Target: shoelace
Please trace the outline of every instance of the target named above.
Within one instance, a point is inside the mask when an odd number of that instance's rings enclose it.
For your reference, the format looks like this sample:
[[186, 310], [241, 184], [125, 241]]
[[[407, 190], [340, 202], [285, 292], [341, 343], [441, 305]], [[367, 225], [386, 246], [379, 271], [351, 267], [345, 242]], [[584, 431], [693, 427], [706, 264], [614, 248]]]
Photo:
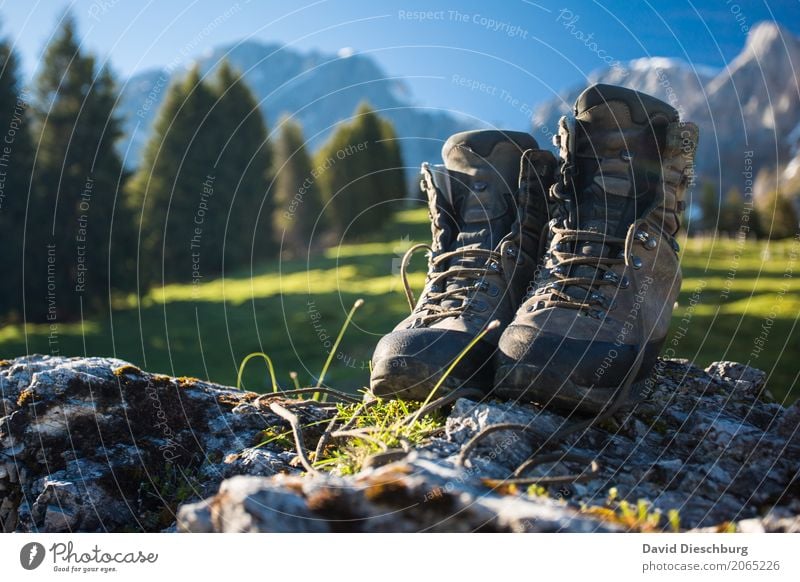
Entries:
[[[572, 483], [589, 480], [597, 476], [599, 469], [597, 462], [592, 458], [566, 451], [545, 453], [544, 449], [554, 446], [569, 436], [586, 431], [617, 413], [629, 401], [634, 383], [641, 367], [644, 355], [642, 310], [638, 310], [635, 321], [636, 331], [635, 337], [639, 338], [635, 359], [623, 383], [605, 408], [595, 416], [572, 424], [557, 431], [546, 439], [512, 474], [510, 478], [483, 478], [484, 485], [495, 487], [506, 485], [529, 485], [533, 484], [550, 485], [562, 483]], [[489, 426], [474, 435], [462, 448], [457, 459], [457, 466], [467, 466], [470, 455], [481, 441], [494, 432], [505, 431], [532, 433], [532, 428], [528, 425], [512, 423], [503, 423]], [[559, 462], [574, 461], [586, 463], [587, 470], [571, 475], [543, 477], [524, 477], [527, 471], [544, 463]], [[625, 258], [621, 259], [628, 265], [635, 233], [644, 219], [639, 219], [630, 226], [624, 240]], [[638, 294], [638, 282], [635, 271], [631, 270], [631, 284], [634, 294]]]
[[[535, 308], [550, 306], [584, 310], [590, 307], [588, 300], [601, 301], [600, 294], [592, 295], [592, 289], [604, 285], [619, 285], [622, 281], [611, 269], [612, 265], [624, 264], [629, 275], [633, 294], [638, 296], [638, 282], [635, 271], [642, 265], [635, 263], [632, 251], [640, 226], [647, 221], [641, 217], [630, 225], [624, 238], [612, 237], [596, 232], [551, 224], [552, 239], [547, 237], [552, 248], [559, 242], [574, 243], [576, 247], [581, 242], [600, 242], [605, 245], [616, 245], [624, 247], [622, 257], [604, 257], [597, 254], [585, 255], [565, 250], [557, 250], [559, 262], [550, 273], [554, 283], [547, 282], [543, 287], [554, 299], [540, 301]], [[628, 403], [637, 376], [641, 368], [644, 354], [642, 310], [637, 310], [635, 325], [638, 342], [635, 359], [624, 381], [606, 407], [593, 417], [568, 425], [551, 435], [507, 478], [500, 479], [490, 478], [482, 480], [487, 486], [571, 483], [588, 480], [597, 475], [599, 468], [595, 460], [569, 451], [546, 453], [545, 449], [556, 445], [569, 436], [583, 432], [612, 416]], [[575, 199], [573, 178], [575, 171], [572, 153], [572, 139], [564, 117], [560, 121], [558, 145], [562, 156], [561, 180], [552, 186], [551, 193], [555, 199], [564, 201], [565, 225], [576, 222], [569, 220], [568, 202]], [[502, 430], [529, 433], [533, 432], [530, 426], [511, 422], [488, 426], [473, 436], [463, 447], [457, 459], [457, 466], [466, 466], [471, 453], [481, 441], [491, 434]], [[524, 477], [526, 472], [544, 462], [585, 461], [587, 469], [578, 474], [550, 477]], [[569, 276], [569, 267], [573, 265], [587, 265], [596, 268], [594, 277]], [[586, 297], [581, 300], [567, 294], [565, 290], [568, 285], [588, 287]], [[645, 217], [652, 208], [641, 214]]]
[[[589, 244], [596, 242], [606, 246], [625, 246], [627, 240], [617, 237], [612, 237], [598, 232], [552, 226], [554, 235], [551, 252], [557, 261], [549, 273], [549, 280], [535, 291], [531, 297], [543, 295], [550, 297], [538, 301], [535, 308], [560, 307], [572, 309], [589, 310], [593, 304], [609, 307], [605, 302], [605, 297], [594, 289], [604, 286], [627, 286], [627, 280], [619, 277], [610, 269], [615, 265], [626, 263], [626, 259], [612, 256], [587, 255], [576, 251], [575, 247], [582, 243]], [[569, 275], [571, 266], [590, 266], [596, 271], [593, 277]], [[577, 286], [586, 290], [586, 296], [581, 299], [568, 294], [565, 289], [570, 286]]]
[[[631, 284], [627, 275], [620, 276], [612, 270], [612, 266], [625, 264], [627, 274], [641, 266], [640, 259], [632, 254], [634, 243], [638, 241], [647, 244], [651, 237], [639, 228], [646, 223], [646, 219], [638, 219], [630, 225], [624, 238], [611, 236], [593, 231], [552, 226], [553, 238], [550, 251], [558, 260], [549, 273], [549, 279], [529, 295], [529, 299], [543, 295], [547, 297], [537, 300], [534, 309], [541, 309], [549, 307], [558, 307], [588, 311], [592, 315], [599, 316], [603, 313], [593, 309], [592, 305], [599, 305], [606, 310], [613, 307], [602, 293], [595, 290], [603, 286], [625, 289]], [[575, 248], [581, 243], [599, 243], [606, 246], [623, 248], [621, 256], [602, 256], [598, 254], [586, 254], [578, 252]], [[593, 277], [569, 275], [571, 266], [587, 266], [594, 269]], [[568, 294], [565, 290], [570, 286], [582, 287], [586, 292], [586, 296], [579, 298]]]
[[[483, 288], [483, 279], [495, 269], [499, 275], [501, 256], [497, 251], [475, 248], [460, 248], [455, 250], [442, 253], [430, 260], [429, 273], [437, 273], [429, 279], [429, 288], [434, 289], [448, 280], [459, 278], [479, 280], [477, 284], [460, 286], [452, 289], [428, 293], [423, 307], [428, 313], [419, 317], [421, 324], [461, 315], [471, 306], [471, 295]], [[432, 255], [433, 251], [430, 245], [422, 243], [413, 246], [407, 250], [401, 261], [400, 272], [405, 294], [411, 311], [415, 309], [416, 299], [408, 281], [407, 268], [413, 254], [424, 248]], [[485, 267], [470, 267], [455, 265], [441, 272], [437, 272], [438, 268], [456, 257], [465, 257], [486, 258]], [[444, 300], [459, 300], [461, 304], [456, 307], [445, 307], [440, 304]]]

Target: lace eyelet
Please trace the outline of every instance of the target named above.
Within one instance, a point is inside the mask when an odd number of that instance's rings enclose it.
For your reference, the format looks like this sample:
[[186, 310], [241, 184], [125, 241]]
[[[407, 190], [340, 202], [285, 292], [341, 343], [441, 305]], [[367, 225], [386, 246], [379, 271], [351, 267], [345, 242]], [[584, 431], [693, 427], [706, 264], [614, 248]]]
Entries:
[[618, 275], [612, 271], [606, 271], [603, 276], [603, 280], [611, 282], [617, 282], [619, 279]]
[[652, 238], [651, 238], [644, 243], [644, 247], [649, 250], [652, 250], [656, 248], [657, 244], [657, 243], [656, 239]]
[[642, 259], [637, 256], [632, 256], [631, 261], [631, 263], [634, 269], [640, 269], [643, 265]]
[[627, 289], [630, 285], [630, 281], [627, 277], [623, 276], [619, 283], [619, 288], [623, 289]]

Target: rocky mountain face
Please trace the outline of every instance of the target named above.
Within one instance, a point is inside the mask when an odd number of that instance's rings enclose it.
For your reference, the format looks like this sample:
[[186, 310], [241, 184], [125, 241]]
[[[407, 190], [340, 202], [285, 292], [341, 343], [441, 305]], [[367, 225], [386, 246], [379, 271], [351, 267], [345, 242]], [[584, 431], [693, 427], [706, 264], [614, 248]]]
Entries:
[[[196, 61], [205, 73], [226, 59], [240, 72], [259, 101], [270, 128], [274, 129], [281, 116], [291, 114], [301, 125], [312, 150], [322, 143], [340, 121], [348, 119], [361, 101], [366, 101], [394, 123], [410, 174], [417, 172], [422, 161], [439, 159], [442, 143], [450, 134], [470, 128], [447, 113], [413, 106], [410, 90], [404, 81], [391, 77], [371, 57], [357, 54], [337, 56], [314, 51], [306, 53], [278, 45], [247, 41], [233, 45], [219, 47]], [[125, 123], [125, 138], [119, 148], [126, 156], [128, 166], [135, 166], [148, 137], [159, 106], [165, 96], [170, 83], [185, 72], [185, 66], [142, 73], [131, 78], [122, 89], [118, 110]]]
[[[794, 155], [800, 127], [800, 40], [775, 23], [765, 22], [751, 28], [742, 52], [726, 67], [719, 71], [713, 71], [674, 59], [649, 58], [632, 61], [628, 66], [596, 71], [589, 76], [586, 85], [597, 82], [619, 84], [657, 96], [677, 108], [684, 119], [697, 123], [701, 129], [696, 171], [701, 178], [723, 185], [723, 193], [734, 186], [744, 194], [761, 169], [775, 170], [786, 166]], [[534, 114], [534, 132], [545, 133], [556, 131], [559, 117], [570, 112], [575, 99], [585, 85], [564, 91], [559, 97], [541, 105]]]
[[[560, 531], [570, 532], [678, 529], [761, 531], [800, 531], [798, 475], [800, 403], [787, 407], [772, 401], [764, 387], [764, 372], [726, 361], [701, 370], [684, 361], [662, 360], [656, 368], [651, 396], [638, 406], [549, 448], [557, 462], [536, 467], [534, 476], [578, 475], [566, 483], [529, 489], [502, 484], [505, 478], [560, 426], [574, 421], [533, 406], [459, 398], [448, 412], [445, 426], [416, 448], [347, 476], [303, 472], [291, 439], [265, 438], [265, 431], [282, 433], [290, 430], [281, 409], [296, 416], [306, 444], [312, 448], [337, 410], [332, 404], [244, 392], [194, 379], [151, 374], [115, 359], [30, 356], [0, 362], [0, 528], [6, 532], [126, 531], [259, 532], [274, 531]], [[461, 464], [457, 459], [478, 430], [508, 422], [525, 425], [525, 432], [498, 431], [486, 437]], [[636, 518], [641, 506], [647, 518]]]
[[[775, 23], [765, 22], [751, 28], [742, 52], [726, 67], [717, 71], [678, 60], [658, 57], [637, 59], [627, 64], [592, 72], [584, 83], [568, 89], [535, 109], [533, 133], [540, 143], [547, 145], [561, 115], [569, 113], [577, 95], [589, 84], [600, 82], [623, 85], [658, 96], [678, 109], [684, 119], [694, 121], [702, 128], [696, 172], [704, 179], [723, 185], [723, 193], [734, 186], [744, 193], [760, 169], [783, 169], [795, 155], [800, 129], [800, 40]], [[439, 159], [441, 144], [450, 134], [475, 127], [451, 114], [416, 106], [407, 83], [392, 77], [369, 56], [356, 54], [331, 55], [315, 51], [303, 52], [274, 44], [247, 41], [214, 49], [195, 61], [207, 73], [225, 57], [241, 72], [261, 103], [262, 110], [272, 129], [283, 114], [293, 115], [303, 126], [312, 149], [323, 143], [337, 123], [348, 118], [363, 99], [370, 103], [394, 123], [402, 144], [409, 176], [414, 175], [421, 161]], [[120, 146], [129, 167], [135, 167], [169, 83], [184, 72], [186, 62], [165, 69], [146, 72], [129, 79], [122, 89], [118, 110], [124, 120], [125, 138]]]

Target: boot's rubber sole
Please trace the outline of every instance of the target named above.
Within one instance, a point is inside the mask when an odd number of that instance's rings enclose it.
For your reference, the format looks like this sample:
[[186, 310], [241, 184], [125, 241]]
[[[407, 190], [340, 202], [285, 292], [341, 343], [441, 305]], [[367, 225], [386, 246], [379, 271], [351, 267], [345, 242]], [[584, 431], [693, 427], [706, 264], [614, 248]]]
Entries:
[[[546, 368], [529, 364], [516, 363], [498, 367], [495, 374], [496, 382], [494, 395], [502, 399], [536, 403], [544, 407], [564, 412], [577, 412], [583, 414], [598, 414], [611, 403], [619, 391], [620, 387], [580, 386], [568, 378], [558, 377]], [[630, 406], [644, 399], [652, 389], [648, 383], [649, 375], [634, 382], [624, 405]]]

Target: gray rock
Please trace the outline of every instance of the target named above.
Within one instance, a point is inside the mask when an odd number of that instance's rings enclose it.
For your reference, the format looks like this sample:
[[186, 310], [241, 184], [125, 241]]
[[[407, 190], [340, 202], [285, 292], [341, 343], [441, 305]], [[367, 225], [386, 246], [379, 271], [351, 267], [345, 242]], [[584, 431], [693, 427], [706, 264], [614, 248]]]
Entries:
[[329, 532], [327, 523], [313, 515], [301, 494], [279, 486], [262, 478], [246, 476], [237, 476], [223, 482], [216, 496], [211, 499], [182, 506], [178, 514], [178, 528], [183, 531], [192, 532]]
[[[460, 399], [451, 407], [444, 431], [397, 461], [344, 477], [326, 473], [301, 475], [290, 439], [274, 438], [265, 447], [255, 445], [288, 429], [286, 422], [271, 412], [267, 400], [278, 399], [299, 416], [311, 449], [336, 410], [329, 405], [262, 397], [193, 379], [150, 374], [115, 359], [28, 356], [0, 365], [2, 404], [0, 425], [0, 524], [3, 531], [53, 531], [325, 532], [330, 531], [393, 532], [439, 531], [578, 532], [669, 528], [665, 515], [672, 509], [679, 509], [681, 529], [717, 531], [736, 521], [739, 531], [799, 531], [800, 499], [796, 490], [800, 405], [785, 408], [765, 397], [763, 372], [732, 362], [714, 363], [704, 371], [680, 360], [660, 360], [648, 385], [649, 398], [636, 407], [559, 442], [548, 442], [552, 433], [576, 421], [530, 405]], [[539, 448], [556, 459], [530, 472], [537, 476], [584, 474], [585, 480], [528, 491], [484, 480], [502, 480]], [[481, 430], [498, 423], [518, 423], [530, 428], [524, 432], [498, 431], [480, 443], [462, 468], [456, 462], [463, 446]], [[625, 521], [620, 502], [635, 504], [645, 499], [654, 518], [647, 524]], [[589, 471], [587, 460], [594, 460], [596, 472]]]
[[[0, 525], [3, 531], [159, 531], [174, 522], [178, 503], [211, 494], [223, 479], [240, 473], [269, 474], [298, 471], [279, 456], [286, 451], [278, 446], [249, 449], [261, 440], [260, 432], [271, 427], [287, 427], [286, 422], [270, 412], [266, 402], [253, 406], [256, 395], [189, 378], [176, 378], [146, 373], [123, 361], [109, 358], [68, 358], [33, 355], [16, 359], [0, 367], [4, 415], [0, 419]], [[302, 422], [311, 423], [330, 417], [332, 411], [318, 407], [301, 411]]]
[[[793, 481], [797, 464], [797, 450], [789, 440], [797, 432], [788, 428], [796, 419], [796, 405], [788, 409], [758, 399], [763, 392], [765, 373], [737, 363], [719, 361], [703, 372], [684, 361], [661, 360], [656, 368], [650, 398], [627, 413], [582, 433], [578, 439], [547, 451], [563, 451], [595, 459], [599, 467], [597, 475], [574, 489], [571, 502], [595, 505], [604, 499], [610, 487], [615, 486], [621, 497], [633, 503], [648, 498], [664, 515], [671, 509], [679, 509], [683, 527], [694, 528], [757, 515], [759, 505], [786, 499], [788, 485]], [[508, 421], [543, 427], [544, 434], [551, 433], [559, 423], [533, 407], [514, 407], [513, 420], [509, 420], [507, 404], [458, 402], [448, 420], [448, 426], [461, 427], [456, 437], [463, 442], [485, 425]], [[756, 412], [769, 418], [757, 427], [750, 422]], [[511, 449], [531, 450], [529, 437]], [[539, 473], [545, 476], [560, 474], [557, 465]], [[475, 422], [483, 418], [490, 419], [488, 423]], [[680, 495], [668, 494], [664, 491], [678, 491]], [[497, 472], [499, 478], [508, 476]]]

